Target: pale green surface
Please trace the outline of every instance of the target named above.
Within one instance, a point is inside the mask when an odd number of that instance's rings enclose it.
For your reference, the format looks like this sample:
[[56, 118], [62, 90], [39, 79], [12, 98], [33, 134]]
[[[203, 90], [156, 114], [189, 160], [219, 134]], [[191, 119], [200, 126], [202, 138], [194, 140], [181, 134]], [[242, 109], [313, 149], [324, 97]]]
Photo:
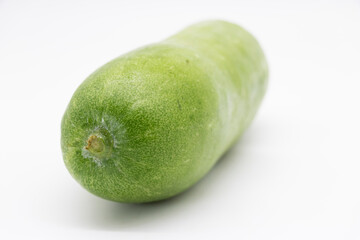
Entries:
[[[162, 42], [144, 47], [124, 55], [108, 63], [89, 76], [75, 92], [64, 115], [62, 123], [62, 147], [65, 164], [74, 178], [89, 191], [103, 198], [123, 202], [148, 202], [167, 198], [176, 195], [191, 186], [207, 173], [224, 152], [233, 144], [252, 120], [265, 92], [267, 80], [267, 66], [263, 53], [255, 39], [247, 32], [236, 25], [222, 21], [209, 21], [193, 25], [174, 36]], [[103, 138], [106, 150], [96, 155], [85, 149], [88, 138], [92, 135]]]

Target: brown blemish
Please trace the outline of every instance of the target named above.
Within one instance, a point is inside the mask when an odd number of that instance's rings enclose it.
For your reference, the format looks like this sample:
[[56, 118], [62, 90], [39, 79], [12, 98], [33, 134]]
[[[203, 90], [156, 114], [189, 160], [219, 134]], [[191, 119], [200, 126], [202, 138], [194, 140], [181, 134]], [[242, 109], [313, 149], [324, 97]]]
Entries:
[[182, 110], [182, 107], [179, 100], [177, 100], [177, 102], [179, 110]]

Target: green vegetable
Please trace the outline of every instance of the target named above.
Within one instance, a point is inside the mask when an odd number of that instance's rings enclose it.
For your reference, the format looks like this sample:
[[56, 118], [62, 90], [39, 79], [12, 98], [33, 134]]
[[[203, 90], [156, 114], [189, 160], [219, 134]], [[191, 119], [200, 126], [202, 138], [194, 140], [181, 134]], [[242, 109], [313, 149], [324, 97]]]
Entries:
[[265, 57], [257, 41], [246, 31], [237, 25], [222, 21], [208, 21], [196, 24], [161, 42], [138, 49], [115, 59], [98, 69], [85, 80], [75, 92], [62, 119], [61, 131], [62, 135], [61, 142], [64, 160], [71, 175], [84, 187], [92, 193], [106, 199], [122, 202], [149, 202], [171, 197], [190, 187], [206, 174], [216, 162], [236, 141], [253, 119], [266, 90], [268, 72]]

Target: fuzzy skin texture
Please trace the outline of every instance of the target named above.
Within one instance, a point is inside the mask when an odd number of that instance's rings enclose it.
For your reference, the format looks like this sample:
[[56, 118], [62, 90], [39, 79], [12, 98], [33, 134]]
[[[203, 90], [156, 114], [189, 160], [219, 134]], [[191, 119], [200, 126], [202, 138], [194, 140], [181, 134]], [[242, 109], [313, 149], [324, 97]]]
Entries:
[[253, 119], [266, 90], [268, 70], [264, 54], [255, 38], [242, 28], [234, 24], [222, 21], [209, 21], [196, 24], [161, 42], [141, 48], [114, 59], [97, 70], [86, 79], [75, 92], [62, 119], [61, 140], [64, 161], [71, 175], [90, 192], [103, 198], [120, 202], [149, 202], [169, 198], [189, 188], [207, 173], [217, 161], [236, 141]]

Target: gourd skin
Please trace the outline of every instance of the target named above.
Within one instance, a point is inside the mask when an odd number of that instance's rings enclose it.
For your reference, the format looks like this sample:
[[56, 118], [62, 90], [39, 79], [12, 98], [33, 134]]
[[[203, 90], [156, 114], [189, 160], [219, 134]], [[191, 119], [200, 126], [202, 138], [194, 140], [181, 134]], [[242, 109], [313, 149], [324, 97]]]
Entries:
[[[138, 49], [115, 59], [98, 69], [81, 84], [74, 94], [62, 119], [61, 140], [64, 161], [70, 173], [81, 185], [94, 194], [106, 199], [122, 202], [151, 202], [171, 197], [190, 187], [206, 174], [216, 162], [234, 143], [250, 123], [258, 108], [266, 90], [268, 70], [264, 55], [257, 41], [247, 32], [237, 25], [222, 21], [209, 21], [196, 24], [161, 42]], [[101, 147], [91, 151], [91, 147], [100, 143]], [[98, 138], [100, 142], [91, 142], [93, 138]]]

